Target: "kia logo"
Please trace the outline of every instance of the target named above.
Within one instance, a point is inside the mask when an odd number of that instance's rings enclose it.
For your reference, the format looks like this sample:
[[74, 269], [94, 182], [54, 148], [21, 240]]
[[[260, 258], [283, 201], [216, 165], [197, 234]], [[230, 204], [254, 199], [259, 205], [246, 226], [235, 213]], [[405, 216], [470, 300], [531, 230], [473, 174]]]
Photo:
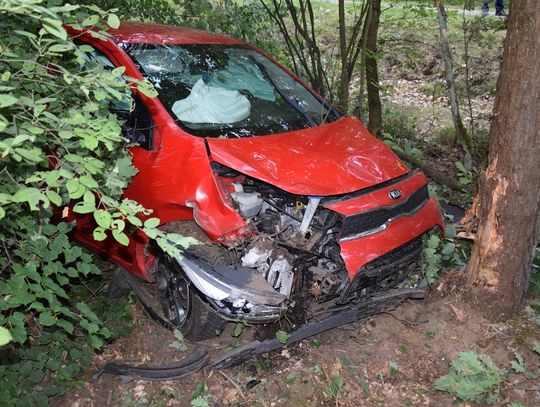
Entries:
[[401, 191], [398, 189], [392, 189], [388, 194], [388, 196], [392, 199], [399, 199], [402, 195]]

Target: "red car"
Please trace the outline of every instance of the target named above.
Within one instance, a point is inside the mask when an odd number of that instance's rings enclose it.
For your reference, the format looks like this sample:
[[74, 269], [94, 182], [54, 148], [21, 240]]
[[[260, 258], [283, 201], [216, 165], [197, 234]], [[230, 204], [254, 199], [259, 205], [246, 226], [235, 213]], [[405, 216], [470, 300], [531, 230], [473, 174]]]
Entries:
[[188, 248], [181, 258], [172, 259], [155, 248], [142, 232], [133, 233], [126, 248], [109, 239], [103, 242], [93, 241], [91, 218], [79, 217], [74, 235], [78, 242], [101, 254], [131, 274], [155, 285], [155, 297], [161, 304], [164, 318], [188, 337], [199, 340], [212, 336], [224, 321], [273, 322], [285, 317], [294, 325], [310, 320], [315, 308], [342, 307], [398, 284], [414, 266], [420, 253], [422, 234], [445, 227], [436, 201], [428, 195], [426, 178], [420, 171], [408, 169], [383, 142], [372, 136], [358, 119], [340, 113], [293, 74], [253, 46], [226, 36], [175, 27], [125, 22], [104, 41], [84, 33], [72, 33], [80, 43], [89, 44], [96, 50], [88, 55], [110, 67], [125, 66], [125, 75], [151, 81], [160, 94], [154, 99], [134, 92], [135, 106], [132, 112], [118, 110], [127, 120], [124, 129], [128, 137], [139, 145], [130, 149], [138, 173], [124, 195], [153, 210], [165, 230], [196, 238], [201, 243]]

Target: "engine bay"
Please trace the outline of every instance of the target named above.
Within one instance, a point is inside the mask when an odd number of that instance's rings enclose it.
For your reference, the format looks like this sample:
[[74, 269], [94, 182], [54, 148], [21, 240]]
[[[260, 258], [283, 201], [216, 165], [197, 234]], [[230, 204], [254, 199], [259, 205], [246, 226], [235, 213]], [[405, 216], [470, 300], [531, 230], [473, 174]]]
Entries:
[[252, 232], [251, 237], [242, 242], [239, 247], [229, 248], [238, 252], [236, 260], [241, 266], [254, 269], [270, 283], [276, 291], [290, 297], [295, 284], [309, 284], [308, 291], [320, 303], [337, 295], [341, 286], [348, 280], [344, 263], [340, 255], [340, 249], [337, 239], [343, 216], [324, 208], [321, 204], [321, 197], [309, 197], [290, 194], [273, 186], [245, 176], [220, 165], [214, 165], [213, 168], [220, 187], [228, 196], [228, 203], [234, 207], [248, 223]]

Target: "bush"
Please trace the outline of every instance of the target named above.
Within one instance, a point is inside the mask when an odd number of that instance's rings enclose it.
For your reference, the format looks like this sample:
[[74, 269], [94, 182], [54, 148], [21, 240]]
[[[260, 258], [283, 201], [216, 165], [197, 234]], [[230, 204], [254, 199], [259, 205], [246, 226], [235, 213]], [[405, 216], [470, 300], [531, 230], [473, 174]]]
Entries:
[[[47, 7], [42, 0], [11, 0], [0, 4], [0, 214], [0, 269], [3, 277], [0, 283], [0, 344], [2, 348], [0, 364], [0, 405], [33, 405], [46, 403], [47, 397], [65, 391], [66, 385], [56, 385], [58, 379], [78, 373], [83, 365], [89, 363], [92, 348], [99, 348], [114, 335], [84, 300], [74, 298], [72, 289], [83, 280], [100, 272], [89, 253], [71, 243], [67, 236], [73, 225], [60, 220], [71, 211], [93, 215], [100, 224], [93, 235], [100, 240], [111, 234], [121, 243], [127, 245], [126, 224], [128, 219], [143, 225], [135, 216], [144, 209], [132, 201], [120, 201], [122, 191], [135, 173], [116, 117], [109, 113], [109, 104], [129, 97], [131, 93], [125, 80], [120, 80], [123, 68], [107, 71], [100, 66], [87, 62], [83, 49], [78, 49], [68, 37], [62, 24], [67, 23], [77, 28], [100, 27], [100, 21], [107, 21], [109, 26], [116, 27], [120, 23], [114, 14], [109, 15], [95, 7], [86, 8], [70, 5]], [[54, 213], [57, 221], [52, 223]]]

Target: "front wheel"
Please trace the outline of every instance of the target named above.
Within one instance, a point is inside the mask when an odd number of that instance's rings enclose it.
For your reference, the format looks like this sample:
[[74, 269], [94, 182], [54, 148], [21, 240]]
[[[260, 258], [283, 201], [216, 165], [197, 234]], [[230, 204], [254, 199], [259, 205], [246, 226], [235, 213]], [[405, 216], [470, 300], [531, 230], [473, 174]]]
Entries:
[[179, 329], [185, 338], [194, 341], [200, 341], [212, 338], [220, 333], [225, 322], [203, 302], [199, 295], [187, 280], [185, 276], [170, 267], [164, 259], [159, 259], [156, 269], [156, 293], [165, 317], [171, 324], [175, 328]]

